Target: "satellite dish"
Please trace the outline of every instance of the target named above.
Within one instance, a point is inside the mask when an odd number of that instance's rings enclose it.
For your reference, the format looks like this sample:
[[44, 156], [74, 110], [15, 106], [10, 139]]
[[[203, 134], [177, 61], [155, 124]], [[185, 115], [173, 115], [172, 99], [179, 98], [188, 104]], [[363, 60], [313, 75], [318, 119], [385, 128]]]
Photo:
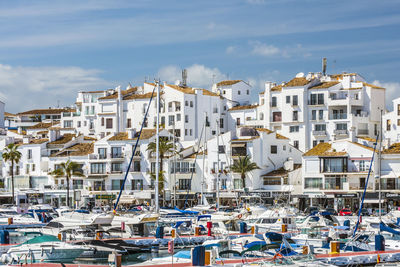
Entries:
[[306, 75], [302, 72], [301, 72], [297, 74], [296, 77], [297, 78], [302, 78]]

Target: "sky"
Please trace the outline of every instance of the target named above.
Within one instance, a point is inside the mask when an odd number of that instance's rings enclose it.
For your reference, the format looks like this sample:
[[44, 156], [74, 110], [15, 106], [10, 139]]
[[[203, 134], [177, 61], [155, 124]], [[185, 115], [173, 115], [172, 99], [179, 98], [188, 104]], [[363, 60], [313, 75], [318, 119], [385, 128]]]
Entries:
[[116, 0], [22, 1], [0, 1], [0, 99], [6, 103], [6, 111], [15, 113], [31, 109], [73, 105], [78, 91], [107, 89], [119, 86], [125, 88], [128, 84], [137, 85], [156, 79], [173, 82], [179, 79], [182, 68], [188, 69], [188, 84], [194, 87], [210, 88], [213, 82], [226, 79], [241, 79], [251, 83], [254, 103], [265, 81], [281, 82], [290, 80], [299, 72], [321, 72], [321, 59], [326, 56], [328, 64], [327, 73], [358, 72], [369, 82], [386, 87], [386, 98], [388, 109], [393, 98], [400, 97], [400, 1], [344, 0], [230, 0], [174, 1]]

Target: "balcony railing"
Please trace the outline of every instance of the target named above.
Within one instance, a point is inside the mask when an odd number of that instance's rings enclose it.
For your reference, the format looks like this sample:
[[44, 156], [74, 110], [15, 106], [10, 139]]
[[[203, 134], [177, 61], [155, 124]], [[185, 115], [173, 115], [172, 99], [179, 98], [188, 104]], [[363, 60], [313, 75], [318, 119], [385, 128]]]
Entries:
[[327, 134], [326, 130], [314, 130], [313, 133], [314, 136], [326, 136]]
[[348, 135], [348, 131], [346, 130], [334, 130], [334, 133], [337, 135]]
[[332, 120], [347, 119], [347, 113], [342, 113], [344, 114], [332, 114], [330, 117], [331, 121]]
[[360, 135], [368, 135], [369, 133], [368, 129], [358, 129], [357, 134]]
[[331, 95], [328, 97], [332, 100], [344, 100], [348, 98], [346, 95], [338, 95], [335, 94]]

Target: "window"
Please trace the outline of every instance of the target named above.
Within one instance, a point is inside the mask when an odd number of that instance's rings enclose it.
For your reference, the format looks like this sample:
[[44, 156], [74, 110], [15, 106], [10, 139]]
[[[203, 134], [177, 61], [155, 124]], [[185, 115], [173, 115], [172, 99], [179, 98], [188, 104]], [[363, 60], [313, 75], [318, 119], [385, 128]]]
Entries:
[[112, 190], [120, 190], [123, 184], [123, 181], [125, 180], [119, 179], [116, 179], [112, 180]]
[[188, 129], [185, 129], [185, 136], [189, 135], [188, 134]]
[[282, 121], [282, 118], [280, 110], [279, 112], [273, 112], [272, 114], [273, 118], [273, 122], [278, 122]]
[[225, 95], [226, 94], [226, 90], [223, 90], [223, 94]]
[[324, 158], [322, 159], [323, 163], [323, 172], [347, 172], [347, 158], [343, 158]]
[[298, 111], [293, 111], [293, 121], [298, 121]]
[[347, 130], [347, 124], [346, 124], [340, 123], [342, 124], [336, 124], [336, 130]]
[[104, 191], [105, 189], [105, 182], [103, 181], [94, 181], [94, 191]]
[[[179, 161], [175, 163], [171, 163], [171, 173], [175, 173], [176, 170], [176, 173], [190, 173], [195, 172], [195, 163], [189, 162], [179, 162]], [[175, 165], [175, 169], [174, 167]]]
[[189, 133], [190, 131], [190, 136], [192, 136], [192, 129], [190, 129], [190, 130]]
[[179, 121], [181, 121], [181, 114], [177, 114], [176, 116], [176, 120]]
[[309, 104], [312, 105], [323, 105], [324, 103], [324, 94], [311, 94], [310, 96], [310, 100]]
[[83, 181], [84, 180], [80, 179], [75, 180], [75, 179], [71, 182], [73, 182], [73, 189], [83, 189]]
[[114, 172], [122, 172], [122, 163], [112, 163], [111, 166], [111, 171]]
[[174, 124], [174, 122], [175, 116], [173, 115], [169, 115], [168, 120], [168, 125], [170, 126]]
[[180, 137], [181, 135], [181, 130], [179, 129], [175, 129], [175, 135], [176, 137]]
[[359, 171], [366, 171], [366, 164], [364, 160], [361, 160], [359, 163]]
[[113, 119], [111, 118], [107, 118], [106, 121], [106, 129], [112, 129], [113, 127]]
[[32, 171], [35, 171], [35, 164], [32, 164]]
[[168, 112], [172, 112], [172, 104], [174, 103], [170, 102], [168, 104]]
[[86, 128], [87, 124], [87, 121], [84, 121], [84, 125]]
[[81, 126], [81, 121], [77, 121], [77, 127], [80, 128]]
[[114, 158], [121, 158], [122, 156], [122, 148], [120, 147], [112, 147], [111, 150], [111, 157]]
[[259, 115], [259, 119], [262, 120], [264, 119], [264, 114], [261, 112]]
[[190, 107], [193, 107], [193, 101], [190, 101]]
[[131, 182], [131, 186], [132, 190], [143, 190], [143, 180], [141, 179], [133, 179]]
[[291, 97], [290, 96], [286, 96], [286, 103], [289, 104], [290, 104], [291, 100], [290, 102]]
[[282, 147], [283, 151], [286, 151], [286, 145], [283, 145], [283, 149]]
[[241, 179], [234, 179], [234, 189], [241, 189], [243, 188], [242, 181]]
[[189, 179], [179, 179], [178, 188], [178, 190], [190, 190], [191, 186], [191, 180]]
[[311, 120], [316, 120], [316, 116], [317, 112], [316, 110], [312, 110], [312, 114], [311, 118], [312, 116]]
[[240, 118], [236, 118], [236, 124], [237, 126], [240, 125]]
[[277, 98], [276, 97], [272, 97], [271, 102], [271, 107], [276, 107], [277, 105]]
[[239, 91], [238, 89], [238, 95], [242, 94], [241, 93], [240, 89]]
[[185, 101], [185, 106], [188, 106], [188, 101]]
[[100, 148], [98, 149], [99, 159], [105, 159], [107, 157], [106, 152], [107, 149], [105, 148]]
[[319, 110], [319, 120], [323, 120], [323, 110]]
[[101, 126], [104, 126], [105, 124], [105, 119], [103, 118], [101, 118]]
[[165, 116], [161, 116], [161, 120], [160, 124], [165, 126]]
[[28, 149], [27, 152], [27, 159], [32, 159], [32, 149]]
[[105, 174], [106, 170], [106, 164], [104, 163], [92, 163], [91, 166], [91, 173], [94, 174]]
[[224, 128], [224, 119], [222, 118], [221, 117], [219, 123], [220, 125], [219, 126], [220, 128]]
[[398, 111], [398, 115], [400, 115], [400, 104], [397, 105]]
[[289, 132], [299, 132], [299, 126], [290, 126], [289, 128]]
[[305, 182], [304, 187], [306, 189], [322, 189], [322, 178], [305, 178]]
[[299, 147], [299, 141], [298, 140], [294, 140], [293, 142], [293, 146], [298, 149]]
[[298, 97], [299, 96], [295, 95], [293, 97], [293, 106], [297, 106], [298, 104]]
[[131, 120], [129, 117], [127, 120], [127, 128], [131, 128]]
[[65, 121], [64, 122], [64, 128], [72, 128], [73, 126], [73, 122], [71, 120], [67, 120]]
[[315, 147], [318, 143], [318, 141], [317, 140], [313, 140], [313, 147]]
[[388, 118], [387, 123], [386, 130], [389, 131], [391, 130], [391, 120], [389, 119]]
[[281, 185], [281, 178], [274, 178], [270, 177], [272, 178], [267, 177], [269, 178], [264, 178], [263, 181], [263, 185], [267, 186], [270, 185]]
[[315, 127], [315, 131], [326, 131], [326, 125], [324, 124], [316, 124]]
[[151, 162], [151, 173], [156, 173], [156, 163], [155, 162]]
[[246, 94], [249, 95], [249, 90], [246, 90]]
[[400, 126], [400, 119], [398, 119], [397, 122], [397, 126]]
[[185, 123], [188, 123], [189, 117], [188, 115], [185, 115]]
[[133, 171], [136, 172], [140, 172], [140, 170], [141, 168], [140, 169], [141, 164], [140, 166], [140, 162], [138, 159], [137, 161], [133, 161]]
[[271, 145], [270, 150], [271, 152], [269, 153], [273, 154], [277, 154], [277, 146], [275, 145]]
[[218, 152], [219, 153], [225, 153], [225, 146], [221, 145], [219, 145]]

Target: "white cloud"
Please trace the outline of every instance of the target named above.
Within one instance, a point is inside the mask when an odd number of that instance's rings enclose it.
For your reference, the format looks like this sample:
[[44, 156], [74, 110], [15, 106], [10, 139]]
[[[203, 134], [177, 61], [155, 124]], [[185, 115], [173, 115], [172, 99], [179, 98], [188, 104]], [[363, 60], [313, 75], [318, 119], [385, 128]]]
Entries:
[[382, 82], [378, 80], [375, 80], [371, 83], [373, 84], [381, 87], [386, 88], [386, 97], [385, 95], [386, 101], [386, 107], [389, 111], [393, 110], [393, 105], [392, 100], [396, 98], [400, 97], [400, 83], [398, 82]]
[[271, 56], [276, 55], [281, 53], [281, 50], [278, 48], [272, 45], [265, 44], [258, 41], [255, 41], [250, 43], [252, 46], [252, 54], [256, 55], [267, 56]]
[[84, 90], [103, 89], [111, 84], [99, 77], [100, 71], [93, 69], [85, 69], [78, 67], [28, 67], [22, 66], [12, 67], [14, 66], [0, 64], [0, 96], [6, 104], [6, 110], [10, 112], [16, 112], [30, 109], [31, 108], [44, 108], [57, 105], [57, 101], [60, 100], [60, 105], [70, 105], [74, 102], [76, 95], [79, 90]]
[[236, 47], [234, 46], [228, 46], [226, 49], [226, 54], [231, 54], [235, 52], [236, 51]]
[[[227, 76], [222, 73], [218, 68], [210, 68], [203, 65], [198, 64], [194, 64], [186, 68], [188, 77], [187, 82], [189, 86], [197, 87], [210, 88], [213, 82], [216, 82], [222, 80], [227, 79]], [[173, 83], [178, 80], [181, 80], [181, 76], [182, 68], [175, 65], [170, 65], [162, 68], [158, 71], [158, 77], [162, 80], [171, 83]]]

